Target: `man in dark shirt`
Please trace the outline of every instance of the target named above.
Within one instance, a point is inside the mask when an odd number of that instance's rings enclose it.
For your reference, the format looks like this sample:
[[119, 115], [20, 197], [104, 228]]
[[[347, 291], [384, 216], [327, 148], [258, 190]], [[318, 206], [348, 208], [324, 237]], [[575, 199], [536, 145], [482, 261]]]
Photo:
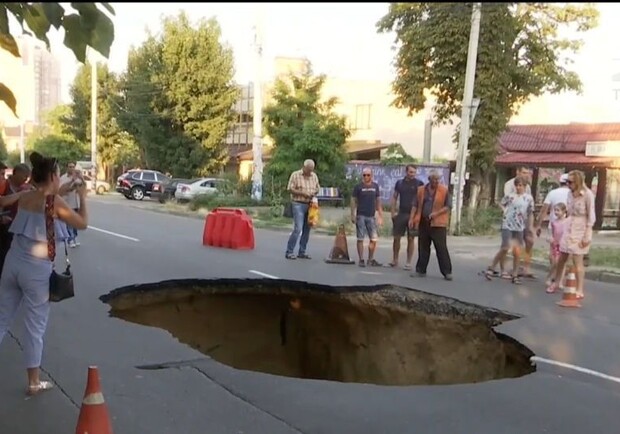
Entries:
[[[8, 208], [2, 209], [2, 214], [0, 218], [0, 273], [1, 273], [6, 255], [10, 247], [12, 240], [12, 235], [9, 231], [10, 226], [17, 213], [18, 202]], [[0, 188], [0, 196], [7, 196], [18, 192], [28, 187], [25, 185], [30, 175], [30, 168], [24, 164], [18, 164], [13, 169], [13, 173], [9, 179]]]
[[377, 183], [373, 182], [372, 177], [372, 173], [370, 168], [364, 168], [362, 171], [362, 182], [356, 185], [353, 191], [351, 202], [351, 221], [356, 224], [357, 240], [357, 249], [360, 267], [365, 267], [364, 254], [364, 240], [367, 235], [369, 239], [368, 254], [368, 266], [382, 266], [374, 258], [374, 254], [378, 237], [377, 225], [381, 226], [383, 222], [380, 194], [380, 189]]
[[[412, 204], [417, 193], [418, 187], [424, 184], [416, 178], [417, 168], [413, 165], [406, 165], [406, 176], [396, 182], [393, 195], [391, 201], [391, 212], [393, 227], [393, 260], [387, 265], [390, 267], [398, 267], [401, 239], [407, 233], [407, 260], [404, 269], [409, 271], [412, 267], [412, 263], [415, 246], [415, 238], [417, 235], [417, 230], [409, 227], [408, 222], [409, 222]], [[399, 206], [397, 211], [397, 201]]]

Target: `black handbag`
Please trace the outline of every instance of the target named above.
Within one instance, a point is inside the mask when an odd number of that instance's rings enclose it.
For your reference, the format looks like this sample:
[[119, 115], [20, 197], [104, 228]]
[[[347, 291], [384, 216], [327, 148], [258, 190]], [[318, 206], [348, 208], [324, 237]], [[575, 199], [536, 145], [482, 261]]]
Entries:
[[[66, 268], [64, 272], [58, 273], [53, 267], [49, 281], [49, 300], [52, 302], [59, 302], [75, 296], [73, 276], [71, 270], [71, 266], [68, 254], [67, 244], [65, 240], [64, 246], [66, 261]], [[46, 226], [48, 245], [48, 256], [54, 265], [56, 254], [56, 246], [54, 222], [54, 196], [49, 196], [46, 200]]]

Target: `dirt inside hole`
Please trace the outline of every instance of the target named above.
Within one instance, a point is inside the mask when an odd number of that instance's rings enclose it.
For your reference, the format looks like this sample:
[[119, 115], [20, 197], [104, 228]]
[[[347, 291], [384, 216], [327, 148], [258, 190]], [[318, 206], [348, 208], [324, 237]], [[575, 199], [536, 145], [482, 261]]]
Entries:
[[298, 282], [263, 279], [219, 279], [174, 281], [120, 288], [100, 298], [112, 307], [111, 315], [135, 323], [165, 329], [180, 341], [227, 365], [235, 368], [291, 377], [389, 385], [438, 385], [481, 382], [495, 379], [519, 377], [534, 372], [535, 368], [529, 360], [533, 353], [514, 339], [494, 331], [493, 326], [518, 318], [512, 314], [427, 293], [391, 286], [356, 288], [337, 288]]

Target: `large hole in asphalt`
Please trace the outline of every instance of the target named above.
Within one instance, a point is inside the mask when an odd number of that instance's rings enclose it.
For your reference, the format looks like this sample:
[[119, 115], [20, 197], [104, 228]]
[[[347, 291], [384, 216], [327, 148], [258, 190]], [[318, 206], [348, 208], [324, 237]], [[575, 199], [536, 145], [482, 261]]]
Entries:
[[110, 315], [135, 323], [165, 329], [180, 341], [231, 367], [290, 377], [388, 385], [438, 385], [481, 382], [497, 379], [518, 377], [534, 372], [535, 368], [529, 359], [534, 355], [528, 348], [508, 336], [494, 331], [493, 327], [519, 317], [513, 314], [428, 293], [390, 285], [367, 287], [334, 287], [302, 282], [265, 279], [218, 279], [214, 280], [178, 280], [119, 288], [99, 298], [111, 306]]

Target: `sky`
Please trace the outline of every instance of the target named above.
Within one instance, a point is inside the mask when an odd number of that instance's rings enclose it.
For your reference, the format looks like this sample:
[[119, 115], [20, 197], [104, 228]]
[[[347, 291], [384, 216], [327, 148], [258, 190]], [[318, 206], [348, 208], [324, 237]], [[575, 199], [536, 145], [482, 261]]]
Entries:
[[[108, 62], [110, 68], [117, 73], [125, 69], [128, 51], [132, 45], [138, 46], [146, 39], [146, 27], [155, 32], [159, 31], [161, 18], [185, 10], [192, 19], [215, 17], [221, 25], [223, 40], [233, 48], [236, 65], [236, 81], [246, 83], [252, 80], [254, 27], [257, 16], [263, 16], [265, 74], [269, 76], [274, 56], [307, 57], [312, 63], [315, 72], [341, 78], [372, 80], [390, 82], [394, 77], [392, 62], [394, 56], [392, 34], [377, 34], [375, 24], [388, 10], [388, 3], [169, 3], [114, 3], [115, 39]], [[583, 82], [583, 95], [569, 93], [539, 98], [523, 107], [513, 123], [620, 122], [620, 90], [615, 96], [614, 89], [620, 89], [620, 81], [613, 82], [612, 76], [620, 74], [620, 3], [598, 3], [598, 7], [601, 14], [599, 26], [582, 36], [585, 43], [572, 68], [579, 74]], [[62, 34], [51, 35], [52, 52], [61, 58], [63, 66], [63, 99], [68, 102], [68, 90], [78, 66], [71, 52], [62, 45]]]

